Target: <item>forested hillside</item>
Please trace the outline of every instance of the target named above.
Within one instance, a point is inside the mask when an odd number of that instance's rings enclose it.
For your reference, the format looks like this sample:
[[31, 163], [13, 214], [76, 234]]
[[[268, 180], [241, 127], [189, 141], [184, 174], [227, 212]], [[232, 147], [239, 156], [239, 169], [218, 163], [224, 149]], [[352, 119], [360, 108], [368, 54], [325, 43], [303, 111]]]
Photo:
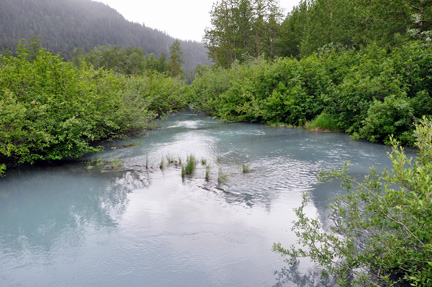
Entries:
[[[0, 51], [10, 50], [15, 51], [17, 45], [22, 38], [29, 39], [35, 36], [40, 36], [42, 40], [42, 46], [54, 54], [61, 53], [62, 58], [71, 59], [74, 48], [81, 48], [86, 52], [98, 46], [141, 47], [144, 54], [154, 53], [157, 57], [164, 53], [169, 55], [169, 48], [176, 40], [160, 31], [139, 24], [130, 22], [115, 10], [104, 4], [88, 0], [40, 0], [36, 1], [24, 0], [2, 0], [0, 7]], [[181, 41], [181, 46], [184, 52], [183, 57], [185, 72], [193, 71], [197, 65], [207, 63], [207, 51], [201, 43], [189, 41]]]

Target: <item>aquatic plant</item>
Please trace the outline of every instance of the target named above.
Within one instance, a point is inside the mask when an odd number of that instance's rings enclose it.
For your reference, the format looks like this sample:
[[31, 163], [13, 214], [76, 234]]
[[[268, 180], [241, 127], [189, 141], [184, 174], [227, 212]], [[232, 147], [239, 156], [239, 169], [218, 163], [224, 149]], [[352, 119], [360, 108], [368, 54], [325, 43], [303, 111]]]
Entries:
[[173, 157], [171, 155], [167, 154], [166, 157], [168, 165], [175, 163], [175, 161]]
[[219, 168], [218, 175], [218, 183], [223, 183], [227, 182], [228, 178], [228, 175], [227, 174], [223, 172], [222, 168]]
[[185, 175], [190, 175], [194, 173], [197, 163], [197, 162], [196, 158], [192, 155], [190, 155], [187, 157], [186, 164], [184, 167], [182, 165], [182, 174], [183, 178]]
[[161, 170], [162, 168], [163, 170], [165, 163], [164, 162], [164, 158], [162, 156], [161, 161], [159, 166]]
[[86, 169], [89, 171], [95, 168], [95, 167], [96, 166], [92, 165], [92, 161], [90, 161], [86, 163], [86, 166], [87, 164]]
[[86, 162], [86, 168], [87, 170], [91, 170], [95, 168], [96, 167], [101, 167], [105, 165], [105, 161], [101, 158], [96, 159], [98, 160], [93, 160], [95, 159]]
[[114, 159], [110, 161], [109, 162], [109, 166], [113, 169], [117, 169], [121, 167], [122, 167], [123, 164], [121, 160], [119, 159]]
[[205, 176], [205, 180], [208, 181], [210, 180], [210, 165], [207, 165], [206, 167]]
[[247, 164], [243, 163], [242, 168], [243, 173], [249, 173], [250, 172], [250, 168]]
[[101, 166], [105, 164], [105, 162], [102, 158], [98, 158], [96, 161], [96, 166]]

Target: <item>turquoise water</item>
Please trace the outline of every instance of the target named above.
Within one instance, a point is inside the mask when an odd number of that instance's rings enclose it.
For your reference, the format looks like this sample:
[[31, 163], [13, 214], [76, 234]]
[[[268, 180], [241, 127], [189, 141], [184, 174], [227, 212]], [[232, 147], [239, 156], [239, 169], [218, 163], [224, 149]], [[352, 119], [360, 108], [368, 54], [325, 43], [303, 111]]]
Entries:
[[[7, 176], [0, 180], [0, 286], [297, 286], [314, 267], [306, 262], [295, 272], [290, 271], [281, 257], [271, 251], [273, 243], [280, 242], [287, 247], [295, 242], [295, 236], [290, 229], [295, 218], [293, 208], [299, 207], [303, 191], [311, 192], [313, 200], [307, 211], [311, 216], [319, 216], [325, 225], [329, 222], [325, 209], [329, 197], [342, 192], [337, 183], [317, 184], [316, 174], [322, 169], [340, 168], [346, 160], [352, 161], [351, 172], [360, 178], [367, 171], [369, 166], [388, 167], [390, 163], [386, 155], [388, 147], [357, 141], [351, 141], [347, 135], [334, 133], [314, 133], [299, 129], [275, 128], [251, 124], [224, 124], [204, 116], [184, 113], [172, 116], [161, 123], [161, 128], [132, 139], [111, 143], [103, 152], [56, 166], [9, 170]], [[181, 177], [181, 167], [173, 163], [168, 165], [166, 157], [185, 163], [187, 156], [193, 154], [198, 160], [197, 168], [192, 176]], [[206, 165], [210, 165], [210, 179], [205, 181]], [[250, 168], [251, 173], [242, 173], [243, 164]], [[118, 162], [122, 162], [122, 167], [112, 168]], [[226, 177], [226, 182], [217, 182], [222, 177]], [[164, 168], [159, 168], [163, 158]]]

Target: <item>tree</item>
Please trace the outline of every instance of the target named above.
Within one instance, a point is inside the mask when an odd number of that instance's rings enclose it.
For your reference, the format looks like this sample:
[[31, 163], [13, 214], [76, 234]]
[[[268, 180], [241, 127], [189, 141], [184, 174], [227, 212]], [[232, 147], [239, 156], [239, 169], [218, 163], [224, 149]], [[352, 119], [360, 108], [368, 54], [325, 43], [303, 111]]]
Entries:
[[309, 5], [307, 13], [308, 18], [307, 27], [307, 32], [301, 42], [300, 50], [302, 55], [308, 55], [325, 45], [335, 43], [351, 46], [353, 45], [352, 38], [355, 37], [354, 29], [357, 25], [356, 22], [358, 19], [354, 13], [353, 7], [356, 1], [348, 0], [315, 0]]
[[33, 36], [28, 42], [28, 57], [29, 61], [35, 61], [37, 57], [38, 52], [40, 51], [41, 47], [42, 40], [40, 36]]
[[223, 0], [214, 4], [211, 13], [211, 19], [212, 27], [206, 29], [204, 38], [205, 44], [209, 51], [209, 56], [217, 65], [228, 69], [236, 60], [242, 63], [251, 59], [263, 56], [273, 58], [275, 55], [275, 40], [278, 35], [281, 17], [280, 9], [275, 0]]
[[306, 194], [301, 207], [295, 210], [298, 217], [293, 229], [298, 237], [298, 243], [307, 248], [303, 249], [293, 246], [288, 249], [283, 248], [280, 243], [274, 245], [274, 251], [289, 257], [289, 262], [293, 264], [301, 257], [309, 257], [324, 268], [324, 272], [334, 275], [341, 286], [393, 286], [398, 282], [405, 281], [414, 286], [432, 286], [432, 201], [432, 120], [425, 118], [416, 126], [415, 134], [418, 156], [414, 159], [407, 159], [403, 149], [392, 139], [392, 152], [389, 156], [392, 161], [392, 170], [384, 170], [381, 174], [374, 169], [360, 182], [350, 176], [346, 166], [341, 170], [321, 173], [321, 180], [340, 179], [348, 193], [335, 198], [330, 206], [331, 216], [335, 224], [324, 232], [319, 220], [308, 218], [304, 211], [309, 199]]
[[260, 57], [264, 55], [268, 57], [273, 58], [274, 54], [274, 46], [275, 40], [278, 34], [282, 15], [279, 7], [274, 0], [253, 0], [254, 10], [254, 22], [253, 22], [255, 41], [255, 56]]
[[170, 50], [170, 59], [169, 64], [171, 71], [171, 75], [172, 77], [176, 77], [180, 75], [184, 72], [181, 66], [183, 62], [182, 58], [181, 60], [181, 54], [182, 56], [183, 52], [181, 48], [179, 40], [177, 40], [171, 45]]
[[418, 36], [427, 30], [431, 28], [431, 16], [432, 8], [430, 1], [418, 0], [383, 0], [379, 1], [373, 0], [356, 0], [355, 12], [359, 17], [360, 25], [358, 33], [364, 40], [371, 39], [379, 42], [385, 44], [393, 43], [395, 34], [406, 34], [407, 30], [413, 29]]
[[283, 22], [280, 27], [280, 31], [279, 36], [276, 40], [276, 48], [278, 56], [292, 56], [296, 57], [300, 56], [300, 46], [305, 34], [307, 33], [308, 17], [308, 12], [307, 1], [303, 0], [289, 13]]
[[219, 66], [229, 68], [234, 61], [239, 60], [251, 53], [244, 47], [249, 47], [251, 40], [251, 30], [252, 8], [249, 0], [223, 0], [214, 4], [210, 13], [212, 28], [206, 29], [204, 38], [205, 44], [209, 51], [209, 57]]

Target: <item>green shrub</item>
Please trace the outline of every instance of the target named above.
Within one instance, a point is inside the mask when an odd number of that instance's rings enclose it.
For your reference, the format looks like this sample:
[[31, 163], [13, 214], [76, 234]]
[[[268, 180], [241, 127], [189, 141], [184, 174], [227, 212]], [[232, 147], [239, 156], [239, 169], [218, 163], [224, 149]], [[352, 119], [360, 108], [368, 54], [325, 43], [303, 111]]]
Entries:
[[19, 45], [18, 56], [0, 56], [0, 124], [0, 163], [1, 167], [27, 163], [33, 163], [38, 160], [57, 160], [68, 157], [79, 157], [88, 152], [95, 152], [101, 149], [95, 143], [108, 138], [116, 137], [151, 128], [153, 120], [174, 110], [182, 109], [187, 105], [182, 92], [186, 90], [184, 82], [170, 78], [155, 72], [138, 77], [129, 77], [101, 69], [97, 70], [83, 62], [79, 68], [65, 62], [58, 56], [54, 56], [42, 49], [38, 51], [37, 56], [32, 61], [28, 61], [28, 53], [24, 45]]
[[[393, 133], [396, 138], [404, 144], [412, 144], [411, 127], [407, 126], [416, 118], [432, 114], [432, 99], [429, 91], [432, 84], [431, 70], [432, 66], [430, 46], [413, 43], [391, 49], [373, 43], [357, 50], [326, 48], [319, 52], [298, 60], [290, 58], [280, 58], [273, 62], [261, 60], [241, 65], [235, 63], [231, 69], [213, 68], [202, 69], [193, 83], [190, 92], [189, 99], [192, 107], [218, 117], [225, 121], [242, 121], [287, 124], [297, 126], [316, 119], [329, 122], [318, 125], [330, 124], [331, 129], [340, 130], [376, 142], [389, 142], [389, 136]], [[391, 115], [378, 111], [379, 103], [385, 103], [384, 108]], [[397, 99], [397, 105], [390, 103], [390, 99]], [[411, 115], [413, 119], [407, 120]], [[332, 115], [330, 120], [327, 115]]]
[[360, 136], [372, 142], [383, 142], [387, 144], [391, 144], [390, 138], [393, 137], [399, 141], [404, 145], [413, 144], [413, 139], [412, 134], [414, 125], [413, 122], [414, 121], [413, 110], [406, 99], [392, 95], [385, 98], [384, 102], [376, 101], [369, 108], [367, 117], [363, 122], [363, 126], [359, 131]]
[[310, 122], [306, 123], [306, 128], [310, 130], [320, 129], [334, 131], [340, 131], [336, 117], [330, 114], [323, 112], [317, 118]]
[[347, 194], [336, 197], [330, 205], [330, 214], [335, 223], [327, 230], [323, 230], [319, 219], [308, 218], [305, 213], [305, 207], [310, 200], [306, 193], [302, 205], [295, 211], [298, 218], [293, 228], [298, 238], [298, 244], [307, 248], [297, 248], [296, 246], [286, 249], [279, 243], [274, 245], [274, 250], [287, 257], [290, 264], [295, 264], [300, 257], [309, 257], [323, 268], [325, 273], [335, 276], [340, 286], [393, 286], [398, 281], [404, 280], [414, 286], [431, 286], [432, 281], [432, 202], [432, 134], [432, 121], [425, 118], [416, 127], [415, 134], [418, 157], [410, 160], [394, 139], [390, 139], [393, 147], [390, 157], [393, 166], [392, 170], [385, 170], [381, 173], [374, 169], [360, 182], [349, 175], [347, 168], [321, 173], [321, 180], [326, 181], [339, 178], [342, 182], [342, 186], [347, 189]]

